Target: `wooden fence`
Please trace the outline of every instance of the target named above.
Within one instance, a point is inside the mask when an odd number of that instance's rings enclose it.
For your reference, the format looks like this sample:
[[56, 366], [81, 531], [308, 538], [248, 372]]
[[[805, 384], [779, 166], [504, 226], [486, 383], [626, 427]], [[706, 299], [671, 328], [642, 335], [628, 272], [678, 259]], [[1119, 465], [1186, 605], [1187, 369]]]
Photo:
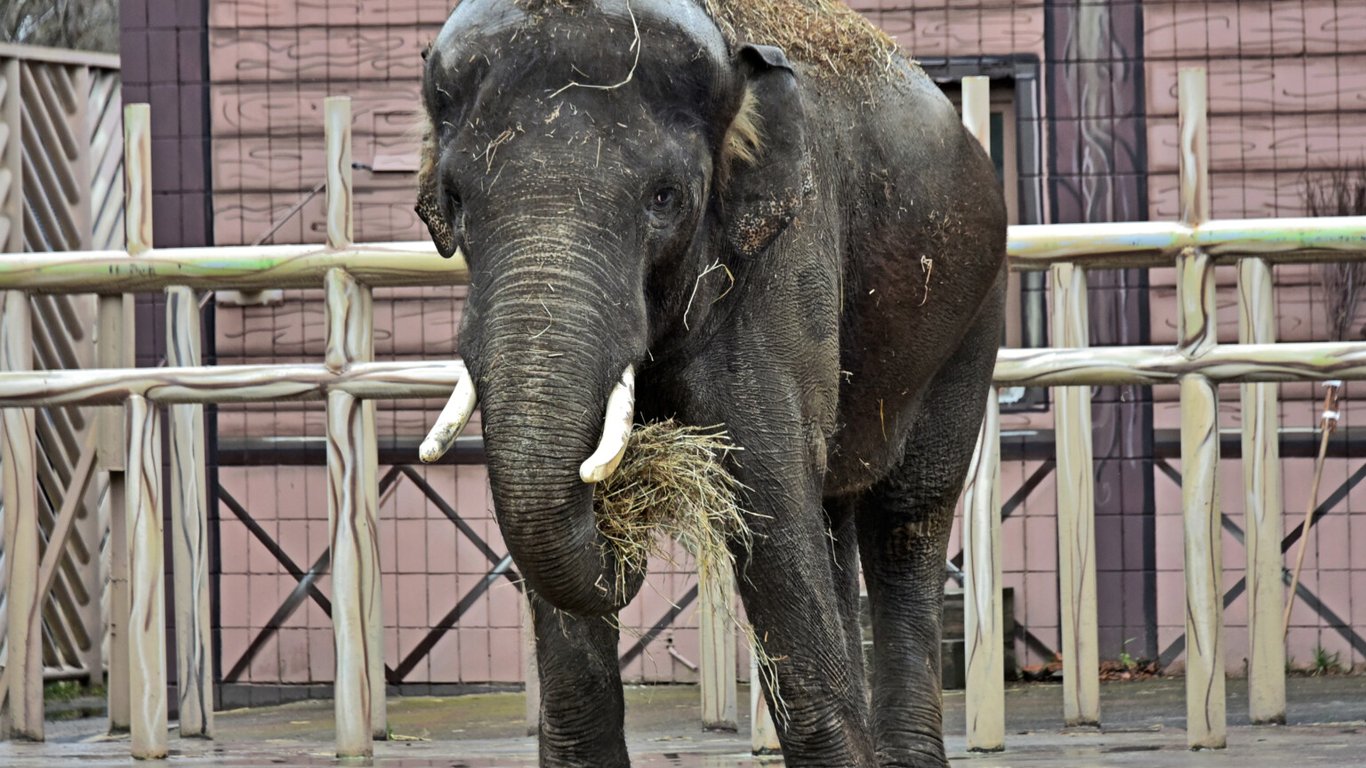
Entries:
[[[352, 244], [349, 103], [339, 97], [326, 102], [328, 244], [324, 245], [151, 250], [149, 110], [142, 104], [125, 109], [127, 252], [0, 255], [0, 383], [10, 575], [10, 661], [4, 674], [16, 734], [42, 738], [41, 669], [33, 652], [37, 626], [29, 609], [39, 599], [36, 517], [32, 501], [33, 407], [57, 405], [124, 406], [99, 427], [101, 450], [119, 453], [124, 472], [114, 474], [124, 505], [114, 517], [115, 555], [126, 555], [127, 581], [115, 581], [114, 646], [110, 660], [110, 714], [131, 726], [134, 757], [164, 757], [167, 743], [161, 508], [167, 504], [172, 522], [181, 735], [211, 736], [202, 404], [325, 399], [336, 672], [336, 743], [339, 756], [365, 755], [386, 731], [376, 512], [375, 398], [446, 397], [462, 372], [459, 362], [373, 363], [371, 287], [458, 283], [468, 278], [460, 259], [441, 260], [429, 243]], [[1270, 337], [1269, 262], [1366, 257], [1366, 219], [1209, 222], [1203, 71], [1182, 75], [1183, 222], [1012, 228], [1010, 250], [1014, 268], [1052, 270], [1058, 349], [1001, 351], [995, 384], [1059, 386], [1060, 566], [1064, 597], [1065, 712], [1068, 722], [1099, 722], [1089, 385], [1178, 383], [1181, 387], [1189, 650], [1187, 699], [1190, 746], [1222, 747], [1225, 733], [1217, 478], [1216, 382], [1251, 382], [1244, 396], [1248, 418], [1246, 456], [1259, 458], [1249, 478], [1249, 546], [1278, 541], [1281, 514], [1276, 504], [1275, 388], [1270, 382], [1366, 377], [1366, 344], [1324, 343], [1274, 345]], [[1004, 747], [999, 548], [998, 415], [993, 396], [970, 478], [966, 511], [969, 748], [992, 751]], [[324, 287], [328, 343], [322, 363], [199, 367], [196, 290]], [[1149, 266], [1175, 262], [1180, 270], [1181, 343], [1173, 347], [1086, 349], [1085, 269], [1094, 266]], [[19, 340], [28, 338], [30, 294], [101, 292], [99, 369], [31, 372]], [[1254, 719], [1273, 721], [1284, 708], [1278, 560], [1263, 545], [1248, 556], [1252, 603]], [[133, 370], [118, 363], [131, 332], [119, 293], [166, 291], [171, 367]], [[1223, 348], [1214, 341], [1213, 268], [1218, 260], [1240, 258], [1245, 344]], [[734, 712], [734, 655], [715, 648], [705, 658], [719, 660], [701, 676], [710, 718]], [[172, 494], [160, 499], [161, 404], [170, 405]], [[969, 127], [983, 136], [983, 82], [966, 83]], [[733, 598], [723, 594], [706, 601], [716, 607]], [[760, 730], [756, 746], [772, 737]]]
[[[115, 56], [0, 43], [0, 248], [7, 252], [113, 249], [123, 245], [122, 159], [119, 58]], [[38, 530], [45, 540], [62, 542], [62, 546], [48, 547], [40, 567], [43, 598], [36, 607], [45, 622], [40, 638], [46, 677], [79, 677], [97, 681], [103, 677], [103, 573], [108, 510], [98, 502], [102, 476], [94, 465], [95, 447], [88, 413], [76, 407], [53, 407], [35, 411]], [[50, 295], [33, 299], [32, 362], [40, 370], [93, 365], [93, 343], [89, 331], [96, 309], [90, 296]], [[4, 622], [0, 619], [0, 650], [6, 647]], [[0, 570], [0, 597], [6, 593], [4, 575]]]

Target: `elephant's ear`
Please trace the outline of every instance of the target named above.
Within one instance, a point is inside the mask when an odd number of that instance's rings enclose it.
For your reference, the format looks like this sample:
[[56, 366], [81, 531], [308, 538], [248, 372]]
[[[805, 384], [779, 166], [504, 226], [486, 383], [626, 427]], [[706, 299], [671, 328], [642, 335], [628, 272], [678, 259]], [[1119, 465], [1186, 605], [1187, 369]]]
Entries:
[[439, 194], [436, 164], [437, 160], [437, 143], [429, 124], [422, 146], [418, 178], [418, 194], [415, 209], [420, 219], [426, 224], [433, 241], [442, 257], [449, 258], [455, 254], [457, 245]]
[[812, 189], [805, 137], [805, 117], [795, 73], [782, 50], [772, 46], [744, 45], [736, 55], [736, 64], [747, 85], [742, 101], [724, 139], [718, 175], [719, 193], [726, 234], [732, 245], [742, 254], [753, 255], [764, 251], [796, 217]]

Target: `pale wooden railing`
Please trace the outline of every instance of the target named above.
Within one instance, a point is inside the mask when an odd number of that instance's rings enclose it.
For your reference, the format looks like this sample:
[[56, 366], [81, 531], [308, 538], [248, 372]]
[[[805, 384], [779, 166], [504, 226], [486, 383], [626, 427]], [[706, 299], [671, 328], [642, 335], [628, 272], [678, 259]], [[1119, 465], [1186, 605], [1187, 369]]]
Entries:
[[[152, 250], [147, 107], [128, 107], [126, 114], [128, 252], [0, 255], [0, 408], [4, 408], [5, 493], [13, 521], [10, 606], [35, 604], [40, 594], [31, 495], [32, 429], [24, 410], [49, 405], [123, 406], [126, 428], [117, 447], [125, 470], [114, 553], [127, 555], [126, 582], [115, 581], [117, 636], [127, 640], [110, 657], [110, 709], [127, 713], [134, 757], [160, 757], [167, 753], [159, 482], [159, 404], [170, 404], [172, 465], [177, 478], [168, 502], [173, 527], [182, 735], [212, 733], [208, 659], [202, 416], [194, 407], [206, 403], [326, 399], [336, 667], [336, 737], [339, 756], [367, 755], [385, 726], [382, 634], [376, 532], [374, 412], [371, 399], [448, 396], [461, 369], [456, 361], [373, 363], [370, 291], [374, 286], [460, 284], [468, 278], [462, 261], [438, 259], [430, 243], [352, 244], [348, 101], [330, 98], [326, 104], [328, 244]], [[1366, 378], [1366, 343], [1269, 344], [1269, 262], [1366, 257], [1366, 219], [1209, 222], [1204, 140], [1203, 72], [1183, 74], [1183, 223], [1012, 227], [1009, 247], [1014, 269], [1052, 269], [1059, 318], [1056, 334], [1069, 348], [1001, 351], [994, 384], [1072, 387], [1060, 397], [1061, 413], [1074, 415], [1059, 431], [1059, 472], [1073, 488], [1060, 496], [1059, 555], [1067, 608], [1063, 647], [1076, 659], [1066, 678], [1064, 716], [1071, 722], [1098, 722], [1093, 510], [1085, 386], [1122, 383], [1181, 383], [1189, 634], [1202, 640], [1191, 644], [1187, 693], [1190, 745], [1217, 747], [1224, 743], [1222, 620], [1216, 575], [1220, 570], [1214, 383]], [[965, 517], [969, 748], [992, 751], [1004, 747], [999, 558], [999, 417], [993, 396], [974, 462]], [[199, 367], [193, 290], [324, 287], [328, 350], [322, 363]], [[1171, 347], [1085, 349], [1085, 269], [1094, 266], [1152, 266], [1170, 263], [1180, 266], [1181, 344]], [[28, 331], [28, 293], [102, 292], [100, 369], [33, 372], [15, 341]], [[135, 370], [120, 362], [133, 332], [120, 293], [166, 290], [172, 367]], [[1252, 607], [1254, 718], [1284, 710], [1283, 668], [1267, 643], [1279, 647], [1279, 593], [1266, 591]], [[1259, 267], [1242, 269], [1248, 344], [1221, 348], [1213, 339], [1212, 268], [1217, 259], [1240, 258]], [[20, 653], [6, 669], [11, 714], [19, 735], [42, 738], [41, 670], [32, 654]], [[734, 663], [720, 646], [702, 677], [708, 718], [733, 713]], [[1248, 427], [1251, 455], [1275, 457], [1274, 383], [1248, 389], [1263, 414]], [[1261, 541], [1275, 543], [1280, 510], [1270, 503], [1252, 512]], [[1258, 550], [1247, 559], [1262, 584], [1275, 584], [1280, 559]], [[35, 626], [31, 620], [9, 623], [10, 648], [24, 648]], [[1269, 460], [1249, 483], [1249, 494], [1265, 494], [1277, 467]], [[724, 611], [732, 598], [723, 585], [707, 604]], [[967, 103], [980, 109], [982, 83], [970, 82]], [[760, 716], [755, 747], [772, 743]], [[982, 137], [986, 119], [974, 112], [967, 122]]]
[[[1217, 383], [1242, 382], [1249, 637], [1250, 717], [1255, 722], [1283, 722], [1286, 708], [1281, 573], [1282, 504], [1276, 408], [1278, 382], [1366, 378], [1366, 343], [1276, 343], [1271, 263], [1366, 259], [1366, 218], [1211, 221], [1206, 118], [1206, 77], [1203, 69], [1188, 69], [1180, 76], [1181, 222], [1012, 227], [1009, 250], [1013, 269], [1051, 271], [1054, 349], [1002, 349], [995, 374], [995, 386], [1060, 386], [1056, 400], [1059, 569], [1065, 722], [1069, 724], [1100, 723], [1093, 480], [1089, 386], [1180, 384], [1187, 635], [1187, 743], [1191, 748], [1222, 748], [1226, 741], [1225, 662], [1221, 584], [1222, 562], [1218, 484]], [[966, 501], [964, 535], [967, 579], [968, 747], [989, 752], [1004, 747], [1003, 682], [994, 648], [978, 648], [999, 636], [999, 504], [990, 494], [973, 492]], [[1177, 267], [1178, 343], [1174, 346], [1087, 348], [1087, 267]], [[1238, 261], [1240, 345], [1219, 345], [1215, 335], [1214, 266]], [[976, 488], [992, 482], [999, 460], [999, 423], [993, 397], [973, 473]]]
[[[122, 157], [120, 133], [119, 61], [117, 56], [0, 43], [0, 248], [7, 252], [103, 249], [122, 246]], [[96, 451], [89, 415], [76, 408], [47, 408], [35, 414], [38, 446], [38, 530], [46, 542], [40, 567], [42, 630], [39, 638], [47, 678], [103, 678], [102, 543], [108, 522], [97, 500], [103, 472], [94, 462]], [[32, 302], [31, 365], [40, 369], [92, 365], [93, 343], [88, 330], [96, 309], [90, 296], [35, 296]], [[0, 620], [0, 659], [5, 653], [7, 631]], [[0, 603], [8, 592], [0, 570]]]

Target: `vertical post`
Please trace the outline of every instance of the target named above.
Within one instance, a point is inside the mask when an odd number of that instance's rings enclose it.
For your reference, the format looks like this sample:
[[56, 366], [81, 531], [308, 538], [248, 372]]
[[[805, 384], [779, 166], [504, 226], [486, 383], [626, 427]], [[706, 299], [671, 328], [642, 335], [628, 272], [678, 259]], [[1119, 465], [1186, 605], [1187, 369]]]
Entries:
[[[1206, 74], [1203, 68], [1182, 69], [1179, 78], [1180, 142], [1180, 199], [1182, 223], [1190, 227], [1197, 227], [1210, 219], [1212, 205], [1209, 184]], [[1178, 298], [1178, 348], [1188, 357], [1200, 356], [1216, 343], [1215, 306], [1215, 278], [1212, 259], [1200, 249], [1190, 248], [1182, 252], [1177, 258]]]
[[1004, 644], [1002, 632], [1002, 611], [1000, 549], [1000, 515], [999, 412], [998, 391], [993, 387], [989, 390], [985, 415], [964, 496], [963, 548], [965, 557], [964, 602], [966, 673], [966, 701], [967, 746], [970, 751], [991, 752], [1004, 750]]
[[962, 118], [964, 126], [989, 154], [990, 150], [990, 79], [982, 76], [962, 77], [961, 89], [962, 101]]
[[[107, 469], [106, 499], [108, 506], [110, 531], [108, 544], [110, 553], [108, 628], [110, 638], [107, 665], [107, 704], [110, 733], [124, 733], [129, 730], [131, 714], [128, 631], [130, 612], [129, 577], [129, 545], [125, 504], [126, 490], [125, 464], [121, 458]], [[123, 321], [121, 298], [100, 296], [100, 336], [109, 342], [100, 341], [98, 351], [102, 360], [108, 347], [118, 352], [118, 344], [111, 330], [132, 326]], [[107, 442], [112, 439], [124, 440], [122, 413], [104, 407], [99, 414], [96, 428], [99, 432], [99, 461], [103, 464], [106, 460]], [[115, 306], [108, 312], [110, 302]], [[107, 367], [118, 367], [117, 363]]]
[[133, 757], [139, 759], [161, 759], [168, 753], [162, 510], [160, 501], [162, 489], [160, 407], [135, 394], [127, 399], [127, 477], [125, 506], [129, 517], [131, 619], [128, 626], [131, 712], [130, 726]]
[[[42, 596], [39, 592], [39, 542], [34, 410], [30, 408], [7, 408], [0, 411], [0, 468], [3, 479], [5, 566], [7, 571], [6, 628], [7, 642], [8, 720], [13, 736], [36, 741], [44, 740], [42, 640]], [[0, 371], [31, 371], [33, 358], [30, 302], [23, 291], [4, 291], [0, 338]]]
[[[23, 536], [18, 558], [6, 556], [5, 573], [0, 581], [0, 595], [7, 603], [2, 627], [7, 641], [9, 670], [0, 677], [0, 738], [34, 738], [30, 732], [35, 684], [37, 693], [38, 740], [42, 738], [41, 666], [36, 674], [30, 669], [30, 656], [41, 651], [30, 638], [27, 617], [38, 608], [42, 597], [30, 595], [37, 584], [37, 525], [35, 465], [33, 461], [33, 411], [5, 410], [0, 418], [0, 442], [4, 442], [3, 470], [4, 494], [3, 533], [0, 551], [13, 552], [14, 544]], [[0, 252], [18, 253], [24, 250], [23, 221], [23, 179], [21, 61], [14, 57], [0, 62]], [[21, 355], [30, 335], [27, 298], [10, 308], [8, 300], [1, 321], [5, 326], [0, 345]], [[31, 368], [31, 348], [24, 359], [0, 361], [0, 369], [26, 361], [22, 368]], [[11, 438], [18, 455], [28, 450], [26, 467], [19, 466], [24, 456], [9, 457]], [[22, 320], [24, 329], [11, 328], [14, 322]], [[25, 413], [29, 414], [27, 428], [21, 423]], [[18, 317], [20, 303], [25, 309], [23, 318]], [[32, 540], [33, 551], [29, 553], [28, 540]], [[30, 570], [33, 577], [24, 580]]]
[[[213, 721], [207, 530], [206, 460], [203, 405], [178, 404], [168, 407], [171, 457], [171, 508], [178, 693], [179, 735], [212, 737]], [[194, 290], [179, 286], [166, 289], [166, 307], [168, 342], [167, 363], [172, 366], [199, 366], [201, 338], [199, 306]]]
[[[111, 733], [129, 731], [131, 721], [129, 624], [130, 612], [128, 512], [125, 508], [127, 489], [125, 470], [126, 444], [124, 414], [112, 408], [101, 408], [96, 426], [99, 436], [97, 447], [99, 467], [108, 474], [107, 494], [110, 525], [110, 582], [109, 615], [110, 651], [108, 661], [108, 708]], [[152, 248], [152, 200], [151, 179], [150, 108], [145, 104], [131, 104], [124, 108], [124, 173], [126, 250], [132, 256]], [[99, 299], [99, 324], [96, 339], [96, 364], [103, 368], [133, 367], [135, 348], [131, 341], [134, 337], [134, 304], [131, 295], [101, 295]]]
[[733, 576], [728, 563], [721, 562], [699, 570], [700, 620], [700, 656], [702, 725], [705, 730], [737, 731], [737, 701], [736, 638], [733, 623], [735, 597]]
[[[90, 600], [79, 608], [80, 624], [88, 629], [91, 640], [80, 654], [81, 664], [86, 673], [81, 682], [88, 687], [104, 684], [106, 653], [105, 643], [96, 640], [104, 635], [106, 601]], [[75, 519], [73, 535], [85, 542], [101, 542], [105, 537], [108, 518], [100, 513], [104, 486], [94, 468], [94, 461], [98, 455], [97, 451], [91, 458], [92, 465], [90, 478], [86, 482], [84, 493], [78, 503], [85, 513]], [[79, 582], [88, 595], [101, 595], [107, 588], [107, 561], [92, 556], [80, 570]], [[97, 426], [93, 422], [98, 420], [97, 411], [91, 411], [89, 439], [93, 450], [99, 435]]]
[[525, 707], [524, 714], [526, 725], [526, 732], [529, 737], [539, 735], [540, 714], [540, 683], [536, 651], [535, 624], [531, 611], [528, 585], [520, 600], [522, 627], [522, 657], [525, 685]]
[[[1098, 631], [1095, 551], [1094, 475], [1092, 440], [1091, 389], [1084, 386], [1058, 388], [1055, 405], [1057, 466], [1057, 491], [1060, 612], [1063, 670], [1064, 718], [1067, 725], [1096, 725], [1100, 724]], [[1059, 263], [1051, 268], [1054, 344], [1061, 347], [1088, 347], [1087, 273], [1081, 266]]]
[[[380, 575], [377, 544], [377, 453], [374, 403], [358, 401], [343, 393], [331, 393], [328, 399], [329, 465], [330, 487], [337, 498], [331, 497], [335, 601], [349, 588], [357, 591], [344, 597], [359, 603], [353, 607], [361, 624], [351, 627], [339, 627], [334, 609], [334, 630], [337, 634], [338, 754], [362, 754], [345, 751], [357, 747], [370, 754], [372, 737], [383, 739], [387, 733]], [[371, 290], [341, 270], [331, 270], [325, 277], [327, 332], [326, 366], [339, 373], [355, 362], [373, 361], [373, 315]], [[328, 247], [336, 250], [352, 245], [351, 105], [348, 97], [328, 97], [324, 104], [327, 174], [326, 197]], [[361, 709], [359, 700], [341, 701], [343, 667], [368, 687], [363, 710], [369, 721], [369, 735], [362, 745], [354, 736], [343, 738], [341, 709], [347, 705], [354, 717]], [[350, 569], [351, 579], [345, 589], [339, 577], [344, 567]], [[342, 649], [343, 637], [358, 644], [348, 651]]]
[[1184, 521], [1184, 544], [1187, 651], [1186, 680], [1188, 746], [1193, 749], [1224, 747], [1226, 738], [1225, 678], [1222, 615], [1222, 583], [1221, 520], [1217, 474], [1219, 451], [1217, 423], [1217, 389], [1207, 378], [1192, 375], [1181, 380], [1182, 497]]
[[21, 60], [12, 57], [0, 64], [0, 104], [0, 153], [0, 251], [18, 253], [24, 251], [23, 215], [22, 110], [21, 87]]
[[376, 705], [383, 709], [383, 650], [371, 644], [372, 626], [381, 620], [375, 486], [365, 468], [365, 448], [362, 442], [365, 418], [363, 403], [346, 392], [331, 391], [327, 401], [327, 432], [328, 500], [332, 534], [333, 625], [335, 649], [335, 710], [338, 757], [359, 757], [372, 755]]
[[[93, 249], [93, 178], [91, 172], [92, 163], [91, 152], [81, 151], [73, 158], [69, 171], [77, 181], [75, 189], [77, 196], [70, 209], [73, 223], [78, 234], [78, 247], [82, 250]], [[72, 115], [72, 125], [76, 125], [81, 137], [92, 139], [95, 126], [91, 118], [92, 109], [88, 99], [80, 98], [75, 101], [75, 111]], [[71, 83], [74, 93], [83, 95], [91, 93], [92, 70], [87, 67], [77, 67], [71, 70]]]
[[[1271, 383], [1242, 385], [1242, 462], [1244, 486], [1246, 573], [1249, 630], [1249, 716], [1253, 723], [1284, 723], [1286, 706], [1285, 647], [1281, 619], [1283, 608], [1281, 572], [1283, 559], [1280, 543], [1283, 530], [1283, 505], [1279, 448], [1278, 385]], [[1277, 311], [1273, 302], [1272, 271], [1263, 259], [1246, 257], [1239, 262], [1239, 327], [1241, 343], [1275, 343]]]
[[[108, 625], [110, 638], [107, 665], [107, 704], [110, 734], [125, 733], [130, 729], [131, 707], [129, 673], [129, 643], [128, 632], [130, 613], [129, 574], [129, 545], [125, 504], [126, 490], [124, 463], [119, 461], [116, 469], [108, 469], [106, 495], [108, 507], [110, 531], [108, 543], [110, 554]], [[101, 443], [110, 435], [123, 439], [122, 419], [119, 419], [120, 429], [114, 431], [108, 428], [105, 414], [101, 413], [98, 425]], [[102, 305], [106, 297], [101, 297]], [[100, 456], [104, 455], [102, 446]]]
[[326, 202], [327, 244], [330, 249], [341, 249], [349, 247], [353, 241], [352, 176], [352, 144], [351, 107], [349, 97], [327, 97], [324, 104], [326, 167]]
[[[1203, 376], [1188, 376], [1181, 381], [1182, 488], [1186, 593], [1186, 631], [1188, 639], [1186, 681], [1188, 746], [1192, 748], [1224, 748], [1226, 741], [1226, 715], [1222, 596], [1221, 518], [1218, 485], [1219, 444], [1217, 388]], [[1208, 181], [1207, 84], [1204, 69], [1183, 69], [1179, 79], [1182, 221], [1192, 228], [1209, 219], [1211, 203]], [[1199, 249], [1187, 249], [1177, 258], [1179, 318], [1178, 349], [1189, 358], [1199, 356], [1216, 344], [1213, 262]]]
[[[998, 393], [994, 387], [989, 390], [985, 414], [965, 491], [963, 532], [966, 576], [964, 583], [964, 616], [967, 689], [966, 706], [968, 748], [973, 751], [998, 751], [1004, 749], [1004, 651], [1001, 633], [1002, 602], [1000, 580], [999, 433]], [[989, 79], [985, 77], [967, 77], [962, 80], [963, 124], [985, 150], [990, 153], [990, 116]]]
[[766, 702], [761, 679], [762, 674], [758, 660], [758, 650], [751, 645], [750, 663], [751, 750], [754, 755], [769, 755], [781, 753], [781, 746]]

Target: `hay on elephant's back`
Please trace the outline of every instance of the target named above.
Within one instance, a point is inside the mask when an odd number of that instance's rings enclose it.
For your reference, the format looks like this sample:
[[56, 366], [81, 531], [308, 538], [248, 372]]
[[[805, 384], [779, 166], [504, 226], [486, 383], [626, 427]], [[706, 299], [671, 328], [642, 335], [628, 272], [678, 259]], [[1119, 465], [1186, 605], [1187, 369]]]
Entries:
[[595, 488], [594, 506], [597, 525], [620, 564], [618, 576], [644, 569], [652, 553], [671, 560], [672, 554], [659, 533], [680, 542], [696, 560], [699, 576], [704, 583], [715, 577], [717, 568], [730, 569], [735, 561], [728, 542], [736, 540], [747, 547], [751, 533], [737, 496], [742, 487], [724, 465], [725, 455], [738, 449], [720, 429], [691, 427], [669, 420], [635, 427], [618, 470]]
[[815, 65], [817, 73], [855, 79], [875, 71], [885, 70], [900, 50], [895, 41], [857, 12], [840, 0], [703, 0], [704, 8], [721, 29], [732, 46], [744, 42], [778, 46], [792, 59]]

